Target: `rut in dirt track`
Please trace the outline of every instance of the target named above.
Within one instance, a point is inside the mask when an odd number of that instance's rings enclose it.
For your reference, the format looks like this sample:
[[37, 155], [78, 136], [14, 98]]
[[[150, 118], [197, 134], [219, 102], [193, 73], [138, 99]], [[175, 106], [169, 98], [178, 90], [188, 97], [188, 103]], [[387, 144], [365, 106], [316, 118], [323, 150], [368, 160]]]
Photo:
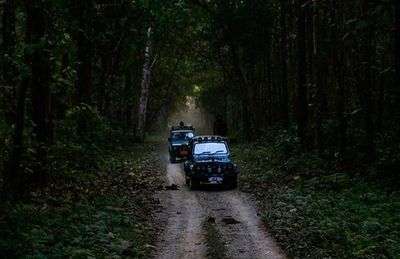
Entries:
[[222, 237], [227, 242], [227, 258], [285, 258], [284, 254], [265, 230], [255, 207], [251, 199], [245, 194], [236, 190], [213, 190], [207, 189], [196, 191], [192, 191], [186, 186], [182, 164], [171, 164], [167, 163], [166, 185], [176, 184], [180, 189], [173, 191], [163, 191], [159, 193], [159, 198], [164, 210], [160, 215], [160, 221], [162, 222], [164, 230], [159, 239], [159, 243], [153, 258], [206, 258], [206, 243], [203, 231], [203, 224], [208, 217], [215, 217], [216, 226]]

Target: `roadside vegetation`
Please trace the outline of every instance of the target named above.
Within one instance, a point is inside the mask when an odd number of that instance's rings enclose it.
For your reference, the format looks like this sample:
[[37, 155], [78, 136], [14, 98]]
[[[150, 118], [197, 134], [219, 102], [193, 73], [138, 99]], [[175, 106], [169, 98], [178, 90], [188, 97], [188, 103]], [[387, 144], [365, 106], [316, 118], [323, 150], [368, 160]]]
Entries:
[[357, 166], [346, 170], [338, 168], [336, 161], [319, 158], [312, 154], [300, 151], [297, 138], [286, 131], [272, 133], [249, 145], [237, 145], [232, 149], [241, 172], [239, 186], [242, 190], [253, 193], [256, 199], [260, 201], [260, 211], [266, 226], [283, 248], [290, 258], [398, 258], [400, 254], [400, 195], [395, 177], [385, 170], [396, 170], [392, 168], [382, 168], [379, 161], [370, 167]]
[[160, 176], [163, 171], [154, 145], [134, 144], [108, 148], [93, 145], [89, 148], [78, 144], [74, 144], [75, 149], [82, 149], [82, 153], [69, 148], [58, 154], [53, 154], [59, 158], [53, 162], [49, 183], [45, 188], [32, 190], [16, 204], [4, 204], [0, 216], [0, 258], [19, 258], [23, 257], [36, 258], [111, 258], [125, 257], [138, 258], [146, 258], [152, 249], [155, 236], [157, 232], [152, 215], [152, 209], [155, 204], [151, 196], [160, 185]]
[[[212, 127], [214, 118], [222, 116], [227, 124], [229, 138], [254, 143], [236, 147], [242, 173], [241, 188], [255, 193], [264, 204], [265, 221], [290, 255], [301, 257], [400, 257], [399, 233], [400, 103], [400, 1], [392, 0], [371, 1], [365, 0], [338, 1], [232, 0], [137, 0], [104, 1], [84, 0], [32, 0], [26, 1], [0, 0], [0, 255], [43, 257], [145, 256], [153, 233], [148, 215], [148, 204], [157, 172], [151, 145], [131, 147], [129, 142], [145, 143], [149, 133], [164, 130], [173, 118], [174, 113], [186, 114], [185, 122], [205, 131]], [[193, 103], [202, 115], [195, 117], [185, 109]], [[136, 206], [144, 209], [135, 214]], [[270, 133], [275, 126], [279, 131]]]

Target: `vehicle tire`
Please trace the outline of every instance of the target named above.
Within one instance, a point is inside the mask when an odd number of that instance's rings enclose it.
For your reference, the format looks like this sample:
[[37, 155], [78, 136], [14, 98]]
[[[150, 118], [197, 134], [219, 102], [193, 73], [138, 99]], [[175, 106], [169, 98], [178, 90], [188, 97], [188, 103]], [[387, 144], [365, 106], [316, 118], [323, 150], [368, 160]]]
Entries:
[[196, 190], [199, 186], [199, 182], [195, 180], [191, 179], [193, 178], [191, 176], [189, 179], [189, 186], [191, 190]]
[[236, 177], [230, 181], [228, 186], [230, 190], [231, 188], [232, 190], [237, 188], [238, 182], [237, 178]]
[[175, 163], [176, 161], [176, 157], [171, 154], [170, 155], [170, 161], [171, 163]]

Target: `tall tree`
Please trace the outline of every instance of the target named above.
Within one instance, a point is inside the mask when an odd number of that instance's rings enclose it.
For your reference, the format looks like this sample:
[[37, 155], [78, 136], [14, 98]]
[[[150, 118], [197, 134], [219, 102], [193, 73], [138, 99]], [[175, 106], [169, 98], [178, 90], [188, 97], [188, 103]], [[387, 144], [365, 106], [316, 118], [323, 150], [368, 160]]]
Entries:
[[249, 91], [248, 93], [249, 86], [249, 82], [246, 75], [244, 70], [240, 62], [240, 60], [237, 46], [233, 42], [230, 47], [232, 55], [233, 64], [236, 75], [239, 80], [239, 95], [242, 97], [241, 104], [243, 122], [242, 129], [245, 136], [248, 141], [252, 138], [252, 129], [253, 125], [251, 123], [252, 121], [249, 110], [250, 109], [249, 104]]
[[31, 41], [34, 46], [34, 50], [31, 55], [31, 64], [32, 76], [31, 80], [32, 94], [32, 119], [34, 123], [34, 130], [36, 137], [37, 145], [35, 155], [34, 180], [38, 186], [45, 185], [47, 173], [47, 156], [51, 126], [50, 115], [51, 111], [50, 92], [50, 81], [51, 77], [50, 56], [49, 50], [46, 39], [46, 26], [49, 22], [47, 15], [47, 9], [46, 2], [41, 0], [31, 0], [26, 1], [27, 11], [27, 21], [32, 27]]
[[287, 56], [287, 41], [286, 18], [286, 0], [280, 0], [280, 28], [281, 32], [280, 37], [281, 37], [280, 42], [281, 66], [281, 114], [282, 126], [286, 129], [289, 125], [289, 110], [288, 104], [289, 106], [288, 99], [288, 87]]
[[306, 52], [306, 0], [297, 0], [297, 11], [298, 15], [297, 28], [297, 89], [297, 117], [298, 135], [302, 141], [304, 141], [307, 127], [308, 123], [308, 94], [306, 80], [307, 71]]
[[320, 19], [320, 14], [324, 10], [318, 8], [318, 2], [314, 2], [313, 11], [313, 43], [314, 49], [313, 58], [315, 59], [314, 66], [314, 77], [316, 90], [314, 104], [315, 128], [315, 147], [318, 154], [320, 154], [322, 150], [323, 146], [322, 126], [322, 105], [324, 92], [323, 77], [322, 71], [324, 66], [323, 61], [321, 43], [321, 33], [320, 26], [321, 28]]
[[142, 76], [141, 83], [141, 87], [138, 105], [138, 119], [136, 128], [135, 135], [136, 140], [141, 142], [144, 141], [145, 136], [145, 132], [147, 113], [147, 109], [149, 97], [150, 79], [152, 67], [156, 60], [155, 56], [153, 61], [151, 60], [152, 40], [151, 36], [152, 34], [152, 29], [150, 26], [147, 30], [147, 42], [144, 53], [144, 60]]
[[396, 0], [394, 2], [395, 20], [394, 18], [395, 28], [394, 32], [395, 42], [395, 78], [395, 84], [397, 91], [397, 98], [398, 108], [397, 112], [398, 114], [397, 119], [399, 123], [398, 124], [398, 132], [400, 136], [400, 82], [400, 2]]
[[365, 25], [362, 31], [362, 38], [363, 42], [361, 44], [362, 71], [363, 76], [361, 82], [362, 104], [364, 116], [365, 129], [366, 133], [366, 150], [367, 156], [366, 158], [368, 162], [373, 162], [375, 158], [375, 133], [373, 115], [374, 117], [374, 105], [372, 97], [372, 73], [371, 68], [372, 64], [371, 59], [372, 47], [372, 26], [373, 22], [371, 17], [369, 15], [370, 1], [366, 0], [363, 0], [362, 5], [362, 9], [363, 17]]
[[[75, 0], [79, 11], [79, 15], [78, 19], [79, 23], [79, 28], [76, 36], [77, 54], [78, 63], [76, 87], [76, 105], [86, 104], [91, 105], [92, 72], [93, 44], [92, 36], [93, 26], [92, 28], [93, 4], [92, 0]], [[79, 116], [77, 123], [78, 125], [78, 132], [83, 135], [87, 127], [87, 123], [84, 117]]]
[[337, 150], [341, 162], [345, 162], [346, 154], [346, 148], [347, 142], [346, 135], [347, 123], [345, 113], [345, 100], [346, 100], [344, 84], [344, 60], [342, 39], [341, 32], [340, 7], [342, 2], [336, 2], [333, 4], [332, 21], [332, 29], [331, 33], [332, 41], [333, 46], [335, 46], [332, 50], [332, 54], [334, 66], [335, 86], [335, 96], [336, 118], [336, 128]]
[[3, 9], [2, 24], [2, 41], [1, 45], [2, 53], [2, 57], [1, 69], [3, 80], [2, 84], [3, 98], [1, 106], [4, 111], [5, 122], [10, 125], [14, 123], [15, 109], [15, 97], [16, 95], [14, 86], [17, 82], [16, 68], [13, 61], [15, 49], [16, 39], [15, 27], [16, 27], [16, 0], [5, 0], [2, 5]]
[[92, 0], [77, 0], [80, 12], [79, 13], [79, 23], [80, 29], [78, 30], [77, 43], [78, 50], [77, 54], [78, 60], [78, 68], [77, 93], [77, 104], [81, 103], [90, 104], [91, 89], [92, 81], [91, 74], [92, 76], [92, 55], [93, 45], [92, 36], [93, 26], [92, 20], [93, 4]]
[[[10, 147], [8, 159], [4, 163], [4, 183], [2, 191], [2, 196], [3, 200], [10, 200], [17, 199], [20, 194], [22, 186], [21, 185], [22, 172], [21, 163], [22, 156], [23, 134], [25, 119], [25, 110], [27, 90], [31, 82], [31, 75], [27, 70], [22, 75], [23, 78], [20, 83], [17, 92], [17, 101], [15, 115], [15, 125], [13, 134], [11, 147]], [[32, 37], [32, 23], [27, 19], [25, 40], [28, 44], [31, 43]], [[24, 56], [26, 65], [29, 66], [31, 61], [30, 55], [25, 46], [25, 51]]]

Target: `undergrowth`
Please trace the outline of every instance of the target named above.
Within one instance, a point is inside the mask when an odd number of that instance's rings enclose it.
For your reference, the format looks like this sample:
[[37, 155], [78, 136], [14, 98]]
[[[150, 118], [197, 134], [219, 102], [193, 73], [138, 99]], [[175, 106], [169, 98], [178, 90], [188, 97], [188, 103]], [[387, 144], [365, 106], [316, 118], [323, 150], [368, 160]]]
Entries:
[[[90, 150], [95, 157], [90, 158], [83, 153], [66, 153], [63, 162], [58, 159], [53, 159], [52, 172], [48, 186], [38, 191], [30, 192], [28, 197], [23, 201], [15, 205], [4, 205], [0, 217], [0, 258], [119, 258], [145, 258], [150, 252], [156, 231], [151, 214], [152, 207], [154, 202], [151, 197], [159, 183], [161, 165], [153, 146], [137, 145], [133, 147], [122, 149], [109, 149], [108, 151]], [[85, 159], [90, 160], [87, 166], [79, 168]]]
[[238, 145], [233, 147], [233, 152], [240, 169], [240, 188], [245, 191], [252, 192], [261, 203], [263, 219], [268, 229], [282, 246], [289, 257], [294, 258], [400, 258], [400, 193], [392, 186], [386, 186], [379, 177], [368, 177], [340, 170], [334, 161], [324, 160], [309, 154], [290, 150], [291, 143], [296, 148], [297, 142], [289, 136], [282, 141], [282, 136], [246, 145]]

